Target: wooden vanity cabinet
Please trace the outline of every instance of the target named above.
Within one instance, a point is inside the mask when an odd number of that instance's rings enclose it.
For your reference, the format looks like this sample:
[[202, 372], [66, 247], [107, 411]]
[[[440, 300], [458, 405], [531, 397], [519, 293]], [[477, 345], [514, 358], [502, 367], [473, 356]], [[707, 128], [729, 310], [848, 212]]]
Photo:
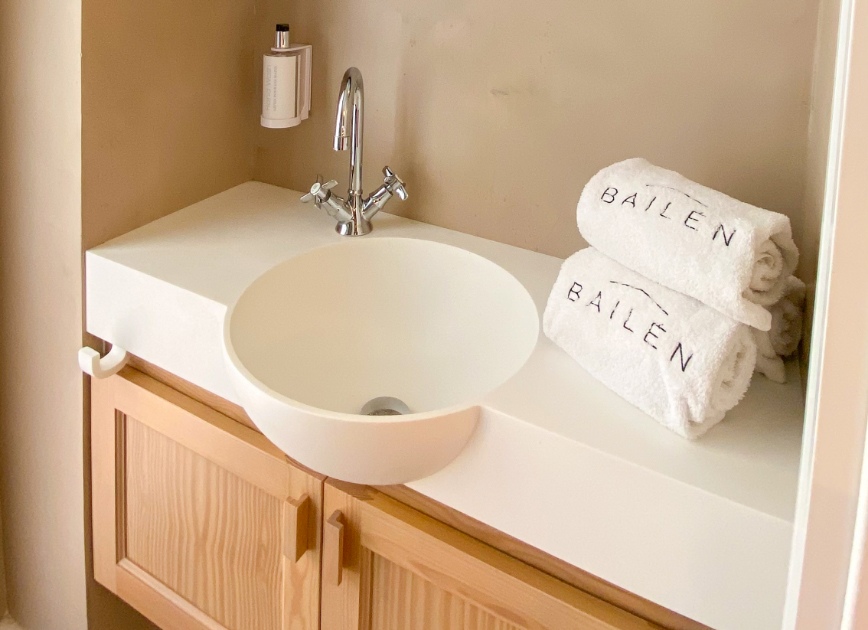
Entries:
[[322, 630], [501, 630], [550, 628], [559, 630], [648, 629], [656, 626], [573, 587], [370, 488], [326, 480], [324, 498], [322, 589]]
[[97, 580], [165, 630], [209, 629], [214, 630], [492, 630], [544, 629], [561, 630], [634, 630], [660, 627], [503, 552], [449, 525], [375, 489], [326, 479], [295, 464], [250, 425], [244, 413], [224, 400], [206, 398], [172, 376], [156, 374], [160, 381], [129, 367], [105, 380], [92, 380], [92, 474], [94, 574]]
[[320, 531], [323, 479], [293, 464], [261, 434], [137, 371], [129, 369], [105, 380], [92, 380], [92, 449], [94, 578], [164, 629], [303, 630], [319, 628], [320, 594]]

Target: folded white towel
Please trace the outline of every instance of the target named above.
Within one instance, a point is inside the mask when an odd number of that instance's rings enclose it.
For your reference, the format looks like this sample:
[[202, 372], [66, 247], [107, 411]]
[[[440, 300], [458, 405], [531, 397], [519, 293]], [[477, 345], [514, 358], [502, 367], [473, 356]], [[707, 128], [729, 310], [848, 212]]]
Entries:
[[769, 332], [751, 328], [752, 333], [757, 346], [757, 355], [755, 371], [760, 373], [773, 381], [781, 384], [786, 383], [786, 371], [784, 361], [775, 350], [772, 344]]
[[592, 248], [586, 248], [565, 261], [551, 293], [544, 315], [544, 333], [588, 371], [611, 389], [670, 429], [688, 438], [696, 438], [722, 419], [725, 413], [739, 402], [749, 385], [756, 358], [756, 346], [748, 327], [691, 298], [661, 286], [628, 269]]
[[806, 296], [806, 284], [795, 276], [790, 276], [787, 280], [783, 297], [769, 309], [772, 317], [771, 330], [769, 331], [770, 343], [778, 355], [786, 357], [795, 353], [801, 340], [803, 331], [803, 313]]
[[732, 318], [762, 330], [770, 330], [771, 316], [766, 308], [779, 300], [798, 260], [798, 252], [792, 238], [789, 217], [755, 207], [693, 182], [674, 172], [657, 167], [641, 158], [624, 161], [603, 169], [592, 178], [583, 190], [577, 209], [577, 226], [589, 244], [620, 263], [665, 286], [695, 298]]

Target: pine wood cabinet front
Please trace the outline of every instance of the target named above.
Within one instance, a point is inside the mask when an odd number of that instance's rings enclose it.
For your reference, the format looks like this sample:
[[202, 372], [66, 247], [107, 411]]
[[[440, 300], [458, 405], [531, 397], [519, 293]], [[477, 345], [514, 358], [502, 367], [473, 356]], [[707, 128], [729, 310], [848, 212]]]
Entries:
[[130, 368], [106, 380], [92, 380], [93, 541], [95, 578], [162, 628], [249, 630], [316, 630], [319, 626], [321, 508], [323, 479], [294, 465], [262, 435]]
[[591, 596], [383, 495], [375, 490], [328, 480], [325, 486], [324, 501], [322, 589], [322, 630], [497, 630], [530, 629], [576, 630], [647, 629], [656, 626]]

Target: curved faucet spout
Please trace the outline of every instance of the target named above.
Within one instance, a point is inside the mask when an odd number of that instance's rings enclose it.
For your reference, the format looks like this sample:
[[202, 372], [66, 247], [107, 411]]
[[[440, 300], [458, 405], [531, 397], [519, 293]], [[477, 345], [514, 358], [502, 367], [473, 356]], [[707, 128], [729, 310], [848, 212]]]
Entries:
[[345, 72], [342, 82], [337, 108], [335, 125], [334, 148], [337, 152], [350, 149], [350, 176], [349, 197], [361, 197], [362, 191], [363, 116], [364, 90], [362, 76], [358, 68], [352, 67]]
[[364, 92], [362, 76], [358, 68], [352, 67], [345, 72], [341, 85], [335, 121], [334, 150], [341, 151], [350, 150], [350, 183], [346, 199], [332, 194], [330, 189], [337, 184], [333, 180], [325, 184], [319, 177], [310, 191], [301, 198], [302, 202], [314, 201], [318, 208], [325, 208], [330, 215], [338, 220], [336, 231], [343, 236], [361, 236], [369, 233], [372, 229], [370, 220], [394, 195], [403, 201], [408, 197], [403, 181], [388, 168], [384, 168], [384, 183], [367, 198], [363, 197], [362, 186], [363, 116]]

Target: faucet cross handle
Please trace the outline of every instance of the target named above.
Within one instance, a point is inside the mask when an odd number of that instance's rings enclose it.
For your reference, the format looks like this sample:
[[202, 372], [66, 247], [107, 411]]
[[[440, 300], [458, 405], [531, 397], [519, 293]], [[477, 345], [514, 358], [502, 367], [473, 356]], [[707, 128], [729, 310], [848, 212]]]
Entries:
[[384, 183], [389, 192], [399, 197], [403, 202], [408, 198], [408, 194], [406, 190], [404, 181], [391, 170], [389, 166], [383, 168], [383, 174], [385, 178]]
[[322, 182], [323, 178], [319, 174], [316, 181], [310, 188], [310, 192], [304, 195], [300, 199], [301, 202], [306, 203], [312, 200], [314, 201], [317, 207], [321, 207], [321, 204], [329, 198], [329, 190], [337, 185], [337, 180], [331, 180], [325, 183]]

